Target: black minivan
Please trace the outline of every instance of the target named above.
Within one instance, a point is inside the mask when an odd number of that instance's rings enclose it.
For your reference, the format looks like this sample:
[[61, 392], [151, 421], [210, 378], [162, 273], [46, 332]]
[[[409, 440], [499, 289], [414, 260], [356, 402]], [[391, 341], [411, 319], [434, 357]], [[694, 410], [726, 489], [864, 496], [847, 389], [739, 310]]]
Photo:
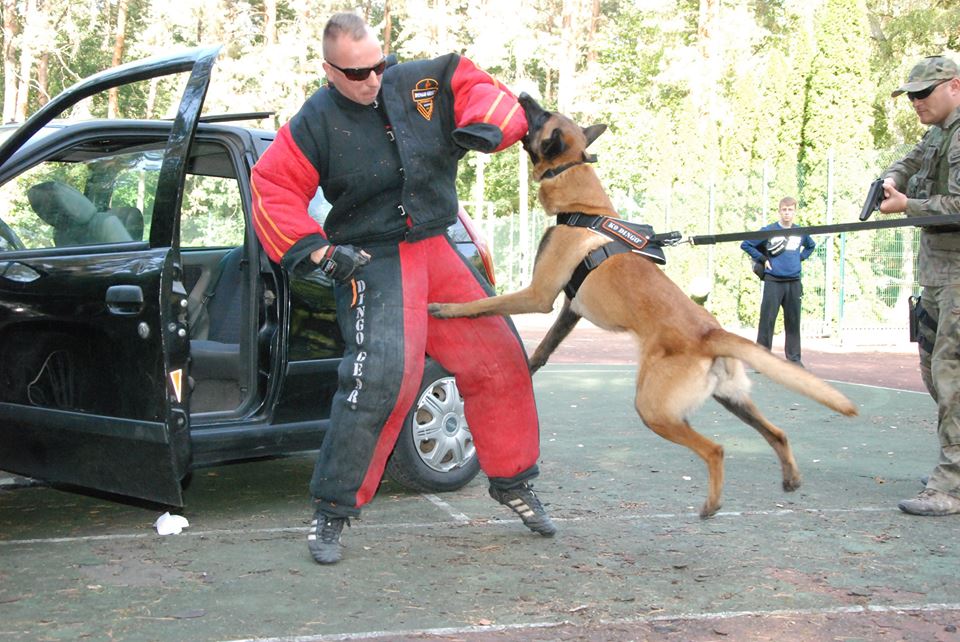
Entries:
[[[201, 111], [219, 47], [202, 47], [121, 66], [89, 77], [56, 97], [18, 128], [0, 128], [0, 469], [28, 477], [176, 506], [183, 505], [183, 479], [196, 467], [317, 449], [328, 421], [342, 349], [330, 284], [318, 276], [296, 278], [268, 260], [252, 232], [250, 170], [275, 133], [237, 124], [264, 115], [202, 116]], [[405, 422], [386, 473], [414, 490], [441, 491], [461, 488], [477, 474], [479, 465], [455, 380], [429, 359], [417, 400]], [[57, 120], [83, 101], [115, 87], [180, 75], [184, 89], [173, 118], [149, 120]], [[448, 231], [469, 261], [494, 282], [488, 253], [462, 208], [460, 222]], [[326, 204], [320, 194], [311, 205], [311, 213], [322, 221]]]

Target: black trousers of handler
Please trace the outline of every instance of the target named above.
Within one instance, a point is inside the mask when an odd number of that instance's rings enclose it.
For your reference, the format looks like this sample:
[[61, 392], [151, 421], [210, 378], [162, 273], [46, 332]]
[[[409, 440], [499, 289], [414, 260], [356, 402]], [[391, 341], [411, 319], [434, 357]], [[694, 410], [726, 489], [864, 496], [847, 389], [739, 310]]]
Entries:
[[426, 311], [429, 302], [466, 302], [490, 295], [474, 268], [467, 263], [444, 234], [412, 243], [364, 246], [373, 259], [357, 271], [350, 282], [335, 286], [338, 322], [346, 345], [331, 413], [331, 425], [323, 441], [309, 489], [325, 515], [353, 518], [374, 495], [404, 420], [412, 406], [422, 378], [426, 353], [456, 377], [481, 468], [494, 485], [505, 489], [536, 476], [539, 451], [539, 425], [525, 349], [511, 322], [503, 316], [449, 319], [433, 319]]
[[775, 281], [766, 276], [764, 280], [757, 339], [756, 343], [771, 350], [775, 324], [781, 306], [784, 313], [785, 347], [785, 356], [788, 361], [801, 362], [801, 349], [800, 328], [802, 285], [799, 279], [787, 281]]

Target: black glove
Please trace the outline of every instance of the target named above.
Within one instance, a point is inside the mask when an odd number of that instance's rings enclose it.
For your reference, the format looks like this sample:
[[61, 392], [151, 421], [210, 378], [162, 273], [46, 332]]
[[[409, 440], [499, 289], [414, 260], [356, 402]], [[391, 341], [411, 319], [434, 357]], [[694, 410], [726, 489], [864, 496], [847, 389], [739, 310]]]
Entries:
[[481, 123], [475, 123], [452, 131], [452, 138], [457, 145], [466, 150], [474, 150], [488, 153], [493, 151], [499, 146], [503, 139], [502, 131], [496, 125]]
[[369, 263], [371, 257], [366, 251], [360, 250], [351, 245], [329, 245], [324, 249], [324, 253], [318, 264], [318, 268], [322, 273], [339, 282], [344, 282], [350, 279], [356, 269]]

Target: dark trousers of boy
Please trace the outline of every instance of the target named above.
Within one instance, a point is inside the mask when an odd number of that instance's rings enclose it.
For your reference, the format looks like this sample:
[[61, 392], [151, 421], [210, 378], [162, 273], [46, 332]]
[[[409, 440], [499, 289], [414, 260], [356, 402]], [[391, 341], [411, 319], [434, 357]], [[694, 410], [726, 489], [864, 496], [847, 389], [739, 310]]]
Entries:
[[797, 363], [801, 362], [801, 349], [800, 328], [802, 284], [800, 279], [786, 280], [777, 280], [768, 274], [764, 278], [757, 339], [756, 343], [771, 350], [775, 324], [781, 307], [784, 313], [785, 353], [787, 360]]

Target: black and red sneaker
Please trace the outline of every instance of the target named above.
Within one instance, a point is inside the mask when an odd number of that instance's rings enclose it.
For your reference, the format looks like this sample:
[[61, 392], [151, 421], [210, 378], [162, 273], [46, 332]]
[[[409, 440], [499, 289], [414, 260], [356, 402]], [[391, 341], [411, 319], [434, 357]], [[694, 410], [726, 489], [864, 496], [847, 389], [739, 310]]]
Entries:
[[307, 536], [308, 548], [314, 560], [320, 564], [335, 564], [342, 559], [343, 546], [341, 542], [341, 536], [344, 525], [349, 525], [349, 518], [327, 516], [318, 510], [315, 514]]
[[490, 486], [489, 493], [492, 498], [509, 508], [520, 517], [524, 524], [531, 530], [545, 537], [551, 537], [558, 531], [547, 514], [541, 502], [534, 492], [532, 486], [526, 482], [509, 489], [501, 489]]

